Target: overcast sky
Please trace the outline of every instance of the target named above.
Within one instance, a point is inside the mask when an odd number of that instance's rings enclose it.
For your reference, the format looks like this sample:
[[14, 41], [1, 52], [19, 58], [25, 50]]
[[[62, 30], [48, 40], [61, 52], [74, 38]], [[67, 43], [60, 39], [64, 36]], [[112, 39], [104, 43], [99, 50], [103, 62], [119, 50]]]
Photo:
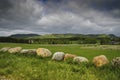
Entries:
[[88, 34], [112, 34], [119, 35], [120, 37], [120, 0], [0, 0], [0, 36], [7, 36], [13, 34], [22, 34], [35, 33], [39, 34], [58, 33], [69, 33]]

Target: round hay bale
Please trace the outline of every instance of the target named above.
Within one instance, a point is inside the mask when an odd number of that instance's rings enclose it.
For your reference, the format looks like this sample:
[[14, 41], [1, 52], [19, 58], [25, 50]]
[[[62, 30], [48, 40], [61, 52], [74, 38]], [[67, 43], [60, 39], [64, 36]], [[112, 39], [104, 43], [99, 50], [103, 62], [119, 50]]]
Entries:
[[57, 52], [53, 54], [52, 60], [60, 61], [64, 59], [64, 54], [65, 56], [64, 52]]
[[112, 65], [112, 66], [117, 67], [119, 67], [120, 69], [120, 57], [117, 57], [115, 58], [111, 61]]
[[104, 65], [109, 63], [109, 62], [106, 56], [104, 55], [99, 55], [101, 56], [97, 56], [93, 58], [93, 62], [95, 66], [100, 67]]
[[70, 54], [68, 54], [68, 53], [64, 55], [64, 61], [68, 60], [69, 59], [74, 59], [72, 58], [76, 57], [76, 55]]
[[22, 49], [20, 52], [20, 53], [25, 54], [36, 54], [36, 49]]
[[3, 47], [5, 48], [1, 48], [0, 51], [1, 52], [6, 52], [11, 48], [9, 47]]
[[87, 58], [79, 56], [75, 57], [74, 56], [73, 62], [77, 62], [78, 64], [83, 63], [89, 62]]
[[43, 57], [50, 57], [52, 55], [51, 51], [45, 48], [38, 48], [36, 51], [37, 55]]
[[10, 53], [17, 53], [21, 51], [22, 49], [22, 47], [14, 47], [16, 48], [12, 48], [7, 51]]
[[23, 54], [24, 54], [28, 53], [28, 49], [23, 49], [19, 52]]

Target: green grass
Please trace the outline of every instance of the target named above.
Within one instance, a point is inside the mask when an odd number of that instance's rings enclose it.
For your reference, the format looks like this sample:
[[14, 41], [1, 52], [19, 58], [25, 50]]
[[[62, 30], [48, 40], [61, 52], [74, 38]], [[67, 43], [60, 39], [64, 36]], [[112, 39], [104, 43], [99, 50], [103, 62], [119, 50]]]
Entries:
[[[52, 51], [52, 53], [59, 51], [64, 51], [62, 52], [68, 53], [75, 54], [79, 56], [83, 56], [89, 59], [91, 63], [87, 64], [77, 64], [68, 62], [60, 61], [62, 62], [52, 61], [51, 58], [42, 58], [36, 55], [24, 55], [19, 53], [13, 54], [0, 52], [0, 80], [2, 79], [21, 80], [119, 80], [120, 78], [120, 69], [116, 69], [111, 66], [111, 64], [109, 64], [99, 68], [95, 67], [91, 62], [94, 56], [100, 55], [102, 54], [107, 56], [110, 61], [115, 57], [120, 56], [120, 50], [108, 49], [90, 48], [85, 48], [82, 46], [95, 46], [93, 45], [48, 45], [30, 44], [22, 44], [4, 43], [0, 43], [0, 48], [5, 47], [13, 47], [20, 46], [24, 48], [31, 48], [31, 49], [40, 47], [47, 48]], [[108, 47], [113, 45], [107, 45]], [[119, 44], [118, 47], [120, 47]]]

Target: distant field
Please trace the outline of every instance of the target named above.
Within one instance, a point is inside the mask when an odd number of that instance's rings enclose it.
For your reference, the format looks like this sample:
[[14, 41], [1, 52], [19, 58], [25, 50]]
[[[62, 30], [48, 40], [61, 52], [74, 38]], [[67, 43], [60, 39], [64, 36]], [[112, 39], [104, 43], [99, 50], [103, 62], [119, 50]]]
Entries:
[[53, 53], [59, 51], [61, 51], [67, 53], [75, 54], [79, 56], [83, 56], [89, 59], [91, 63], [87, 64], [80, 64], [80, 65], [68, 62], [60, 61], [62, 62], [51, 61], [51, 58], [42, 58], [35, 55], [23, 55], [18, 53], [16, 54], [4, 53], [0, 52], [0, 80], [2, 79], [19, 80], [119, 80], [120, 78], [120, 69], [115, 69], [109, 64], [105, 66], [100, 68], [96, 68], [91, 62], [94, 56], [100, 55], [102, 54], [107, 56], [110, 61], [115, 57], [120, 56], [120, 45], [76, 45], [78, 44], [70, 45], [50, 45], [32, 44], [24, 44], [6, 43], [0, 43], [0, 48], [5, 47], [14, 47], [19, 46], [24, 48], [28, 48], [35, 49], [40, 47], [49, 49]]

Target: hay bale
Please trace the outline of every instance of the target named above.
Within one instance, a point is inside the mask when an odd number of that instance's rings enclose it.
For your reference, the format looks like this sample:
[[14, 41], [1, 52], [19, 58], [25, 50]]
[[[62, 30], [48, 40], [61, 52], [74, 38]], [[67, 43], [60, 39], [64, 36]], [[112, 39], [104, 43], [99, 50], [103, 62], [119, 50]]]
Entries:
[[11, 48], [7, 51], [10, 53], [17, 53], [21, 51], [22, 49], [22, 47], [14, 47], [16, 48]]
[[109, 62], [106, 56], [104, 55], [99, 55], [101, 56], [97, 56], [93, 58], [93, 62], [95, 66], [100, 67], [108, 63], [109, 63]]
[[64, 59], [64, 54], [65, 56], [64, 52], [57, 52], [53, 54], [52, 60], [60, 61]]
[[23, 54], [28, 53], [28, 49], [23, 49], [19, 52]]
[[38, 48], [36, 51], [37, 55], [43, 57], [50, 57], [52, 54], [50, 50], [43, 48]]
[[64, 61], [68, 59], [74, 59], [72, 58], [76, 57], [76, 55], [70, 54], [69, 55], [68, 53], [64, 55]]
[[1, 48], [0, 51], [1, 52], [6, 52], [11, 48], [9, 47], [3, 47], [5, 48]]
[[119, 67], [120, 69], [120, 57], [117, 57], [115, 58], [111, 61], [112, 65], [112, 66], [117, 67]]
[[22, 49], [20, 52], [20, 53], [25, 54], [36, 54], [36, 49]]
[[78, 64], [83, 63], [89, 62], [87, 58], [79, 56], [75, 57], [74, 56], [73, 62], [77, 62]]

